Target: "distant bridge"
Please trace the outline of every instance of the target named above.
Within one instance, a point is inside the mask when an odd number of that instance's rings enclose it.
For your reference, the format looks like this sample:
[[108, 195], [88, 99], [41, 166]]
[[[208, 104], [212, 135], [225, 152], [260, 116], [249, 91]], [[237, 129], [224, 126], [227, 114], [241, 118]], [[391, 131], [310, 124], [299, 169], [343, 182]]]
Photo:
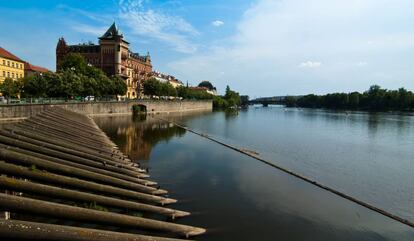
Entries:
[[266, 107], [269, 105], [278, 105], [285, 104], [285, 102], [286, 96], [277, 96], [273, 97], [263, 97], [254, 99], [249, 101], [249, 105], [260, 104]]

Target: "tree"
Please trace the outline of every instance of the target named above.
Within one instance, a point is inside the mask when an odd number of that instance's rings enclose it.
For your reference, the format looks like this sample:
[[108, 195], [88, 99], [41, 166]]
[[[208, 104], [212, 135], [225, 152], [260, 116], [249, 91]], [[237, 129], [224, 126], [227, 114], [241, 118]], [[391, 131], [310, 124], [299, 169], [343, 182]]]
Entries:
[[86, 73], [88, 65], [85, 59], [81, 54], [77, 53], [68, 53], [63, 60], [60, 65], [60, 70], [65, 70], [70, 69], [75, 71], [79, 73]]
[[10, 78], [6, 78], [0, 85], [0, 91], [5, 97], [10, 98], [17, 97], [19, 94], [21, 90], [21, 82], [17, 80], [15, 82], [14, 80]]
[[216, 90], [216, 89], [212, 84], [211, 82], [207, 81], [203, 81], [199, 83], [198, 87], [204, 87], [208, 89], [209, 90]]
[[213, 108], [218, 109], [224, 109], [228, 107], [228, 102], [223, 98], [219, 96], [214, 96], [213, 99]]
[[228, 106], [226, 107], [231, 107], [240, 106], [241, 102], [241, 99], [239, 93], [236, 92], [231, 90], [229, 86], [226, 87], [226, 92], [224, 98], [227, 102]]
[[349, 94], [349, 107], [353, 109], [355, 109], [359, 107], [360, 103], [360, 93], [356, 92], [353, 92]]
[[47, 82], [47, 86], [46, 93], [48, 97], [66, 97], [65, 90], [66, 86], [64, 86], [64, 83], [62, 78], [62, 74], [48, 73], [49, 74], [44, 74], [43, 77], [44, 77], [46, 82]]
[[36, 98], [41, 97], [45, 97], [47, 96], [47, 92], [48, 84], [45, 78], [40, 74], [34, 74], [36, 75], [25, 76], [22, 80], [23, 93], [24, 97], [34, 97]]
[[117, 76], [113, 76], [111, 79], [112, 82], [114, 87], [111, 94], [116, 95], [125, 95], [127, 91], [127, 86], [125, 82], [121, 77]]
[[143, 85], [144, 90], [144, 94], [147, 95], [154, 96], [152, 95], [157, 95], [159, 91], [160, 87], [160, 83], [157, 79], [153, 78], [149, 78], [151, 79], [146, 80]]
[[[408, 110], [413, 109], [414, 97], [413, 93], [403, 88], [396, 90], [386, 90], [377, 85], [373, 85], [368, 90], [363, 93], [353, 92], [348, 94], [342, 93], [335, 93], [319, 96], [311, 94], [299, 98], [295, 103], [299, 107], [343, 109], [347, 108], [354, 109], [379, 110]], [[290, 107], [286, 99], [286, 105]]]
[[287, 108], [288, 107], [295, 107], [296, 105], [296, 101], [297, 101], [295, 97], [291, 96], [287, 96], [284, 101], [284, 102]]
[[243, 106], [247, 106], [249, 103], [249, 96], [247, 95], [243, 95], [241, 96], [240, 97], [241, 101], [241, 105]]
[[110, 78], [101, 70], [92, 66], [88, 65], [82, 55], [78, 54], [68, 54], [61, 64], [61, 68], [59, 72], [55, 73], [50, 72], [26, 77], [23, 80], [23, 88], [25, 96], [36, 97], [63, 97], [67, 98], [91, 96], [126, 95], [127, 87], [125, 81], [116, 75]]

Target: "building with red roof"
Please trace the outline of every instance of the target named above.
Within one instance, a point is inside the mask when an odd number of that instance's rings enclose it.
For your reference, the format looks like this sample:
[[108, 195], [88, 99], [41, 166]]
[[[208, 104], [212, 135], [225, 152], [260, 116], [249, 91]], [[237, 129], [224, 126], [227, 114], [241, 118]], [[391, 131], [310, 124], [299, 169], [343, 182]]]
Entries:
[[14, 80], [25, 77], [24, 76], [24, 61], [15, 55], [5, 49], [1, 47], [0, 48], [0, 83], [4, 81], [6, 78], [10, 78]]
[[31, 63], [25, 62], [24, 67], [25, 76], [30, 76], [36, 74], [42, 74], [47, 72], [51, 72], [49, 70], [43, 67], [38, 66], [30, 64]]

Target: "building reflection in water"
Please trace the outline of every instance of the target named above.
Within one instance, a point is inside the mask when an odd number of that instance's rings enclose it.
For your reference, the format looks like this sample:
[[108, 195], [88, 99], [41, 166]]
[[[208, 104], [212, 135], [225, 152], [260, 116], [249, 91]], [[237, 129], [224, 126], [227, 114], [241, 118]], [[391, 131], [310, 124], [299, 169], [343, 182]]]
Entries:
[[168, 142], [171, 138], [184, 135], [186, 131], [170, 123], [152, 117], [138, 116], [113, 116], [111, 117], [99, 117], [95, 118], [96, 123], [100, 126], [115, 143], [117, 143], [121, 151], [130, 156], [133, 160], [140, 161], [148, 161], [153, 147], [163, 141]]

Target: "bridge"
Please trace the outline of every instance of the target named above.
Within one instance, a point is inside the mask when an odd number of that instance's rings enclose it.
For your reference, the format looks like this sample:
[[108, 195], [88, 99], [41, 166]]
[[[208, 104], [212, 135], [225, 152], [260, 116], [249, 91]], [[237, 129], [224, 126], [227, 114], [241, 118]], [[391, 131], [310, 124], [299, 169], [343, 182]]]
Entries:
[[277, 96], [273, 97], [263, 97], [254, 99], [249, 101], [249, 105], [260, 104], [266, 107], [269, 105], [281, 105], [285, 104], [285, 102], [286, 96]]

